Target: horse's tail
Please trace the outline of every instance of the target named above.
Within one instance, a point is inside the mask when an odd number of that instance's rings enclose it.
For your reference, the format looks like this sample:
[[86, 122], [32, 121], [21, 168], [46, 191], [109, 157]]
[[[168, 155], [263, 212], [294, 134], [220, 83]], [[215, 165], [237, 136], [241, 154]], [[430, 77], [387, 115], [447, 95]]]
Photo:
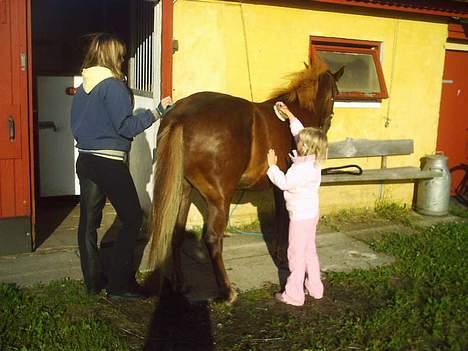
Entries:
[[150, 266], [155, 270], [163, 272], [166, 261], [170, 256], [169, 251], [181, 201], [183, 173], [183, 126], [179, 123], [175, 122], [168, 125], [158, 134], [155, 173], [155, 180], [153, 194], [152, 219], [150, 233], [151, 247], [150, 245], [149, 260]]

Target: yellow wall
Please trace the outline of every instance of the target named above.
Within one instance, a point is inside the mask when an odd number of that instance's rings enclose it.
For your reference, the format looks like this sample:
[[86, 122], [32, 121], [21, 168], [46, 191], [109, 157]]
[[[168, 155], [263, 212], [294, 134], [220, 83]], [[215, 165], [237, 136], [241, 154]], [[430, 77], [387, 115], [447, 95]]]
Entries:
[[[390, 98], [385, 100], [376, 108], [335, 108], [335, 115], [329, 134], [329, 141], [339, 141], [347, 137], [377, 139], [414, 139], [415, 151], [411, 156], [389, 157], [388, 166], [419, 166], [419, 158], [435, 151], [439, 107], [447, 30], [446, 24], [393, 17], [379, 17], [370, 15], [329, 12], [317, 9], [217, 1], [197, 1], [177, 0], [174, 9], [174, 39], [178, 39], [179, 49], [174, 55], [173, 97], [177, 99], [198, 91], [208, 90], [228, 93], [257, 101], [265, 100], [274, 89], [285, 84], [287, 75], [303, 68], [303, 62], [308, 60], [308, 40], [310, 35], [369, 40], [382, 42], [382, 65]], [[373, 206], [376, 200], [383, 196], [388, 200], [407, 203], [412, 202], [413, 184], [392, 185], [334, 186], [322, 187], [320, 192], [322, 214], [340, 208]], [[234, 221], [250, 221], [255, 215], [257, 206], [241, 205], [236, 208]], [[364, 168], [380, 168], [380, 159], [357, 159]], [[201, 221], [192, 210], [189, 222], [194, 223]], [[344, 161], [329, 161], [325, 166], [348, 163]]]

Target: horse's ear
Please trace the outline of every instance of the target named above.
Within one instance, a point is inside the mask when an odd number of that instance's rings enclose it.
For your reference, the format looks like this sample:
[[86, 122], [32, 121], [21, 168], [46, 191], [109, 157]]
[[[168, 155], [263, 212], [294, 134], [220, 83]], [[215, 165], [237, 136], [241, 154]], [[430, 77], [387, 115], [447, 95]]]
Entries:
[[344, 74], [344, 70], [345, 66], [342, 66], [337, 72], [333, 73], [333, 75], [335, 79], [335, 81], [339, 81], [339, 80], [342, 76]]
[[309, 67], [309, 63], [308, 65], [305, 61], [303, 62], [306, 69], [309, 69], [310, 65]]

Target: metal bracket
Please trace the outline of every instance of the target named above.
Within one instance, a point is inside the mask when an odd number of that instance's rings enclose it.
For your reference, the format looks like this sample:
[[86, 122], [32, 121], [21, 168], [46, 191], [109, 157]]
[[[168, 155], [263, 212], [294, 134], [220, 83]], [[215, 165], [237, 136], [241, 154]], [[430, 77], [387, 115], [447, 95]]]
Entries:
[[13, 143], [15, 138], [15, 122], [12, 115], [10, 115], [8, 120], [9, 126], [9, 139], [10, 143]]
[[26, 71], [27, 63], [27, 57], [26, 53], [21, 53], [20, 56], [20, 65], [21, 71]]
[[38, 121], [39, 129], [51, 129], [55, 132], [57, 132], [57, 127], [54, 121], [40, 121], [39, 123]]

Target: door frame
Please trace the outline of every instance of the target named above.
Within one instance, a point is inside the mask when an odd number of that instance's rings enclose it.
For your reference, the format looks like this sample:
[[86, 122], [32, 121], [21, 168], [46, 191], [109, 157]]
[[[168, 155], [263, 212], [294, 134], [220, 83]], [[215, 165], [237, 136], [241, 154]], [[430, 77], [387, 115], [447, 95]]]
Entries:
[[18, 80], [17, 87], [12, 93], [14, 103], [20, 105], [20, 113], [19, 118], [21, 151], [20, 158], [16, 159], [14, 167], [20, 170], [19, 174], [15, 174], [14, 184], [15, 190], [15, 210], [12, 216], [5, 216], [0, 218], [0, 255], [30, 252], [33, 248], [35, 236], [34, 229], [35, 219], [34, 176], [34, 147], [32, 109], [32, 78], [31, 31], [31, 11], [30, 0], [21, 1], [11, 0], [6, 0], [4, 5], [11, 10], [6, 14], [11, 14], [9, 19], [17, 23], [11, 22], [11, 38], [14, 50], [12, 54], [14, 64], [17, 68], [19, 74], [15, 76]]
[[[442, 81], [442, 86], [439, 116], [439, 122], [437, 134], [437, 150], [444, 151], [449, 158], [447, 166], [453, 167], [461, 163], [467, 163], [466, 157], [468, 150], [468, 120], [463, 125], [463, 120], [456, 112], [450, 111], [446, 111], [451, 101], [447, 95], [448, 93], [443, 89], [450, 89], [445, 84], [455, 84], [458, 86], [462, 85], [466, 86], [466, 80], [460, 81], [462, 74], [454, 80]], [[445, 71], [450, 63], [449, 56], [453, 59], [453, 55], [463, 55], [463, 60], [467, 60], [468, 56], [468, 41], [467, 44], [447, 42], [445, 46], [445, 53], [444, 74], [443, 79], [447, 79]], [[450, 191], [451, 195], [455, 195], [455, 189], [458, 185], [463, 177], [463, 172], [457, 172], [452, 174], [452, 179]], [[454, 145], [451, 145], [448, 139], [454, 142], [459, 137], [458, 133], [463, 133], [465, 136], [465, 144], [458, 149], [458, 143], [455, 149], [460, 151], [460, 154], [454, 152]], [[448, 122], [452, 118], [449, 116], [459, 116], [451, 121], [456, 123], [447, 130]], [[458, 136], [454, 136], [455, 129]], [[453, 75], [453, 67], [452, 69], [452, 77]], [[461, 156], [464, 152], [465, 156]]]

